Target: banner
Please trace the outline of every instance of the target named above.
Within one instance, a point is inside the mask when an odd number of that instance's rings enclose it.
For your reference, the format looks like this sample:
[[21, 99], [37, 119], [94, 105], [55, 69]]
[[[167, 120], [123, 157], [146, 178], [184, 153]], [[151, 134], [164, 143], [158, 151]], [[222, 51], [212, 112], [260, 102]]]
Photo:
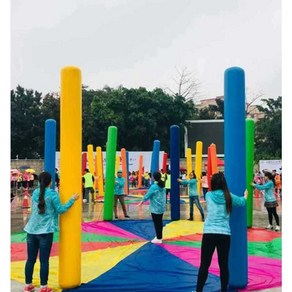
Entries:
[[282, 160], [260, 160], [259, 163], [259, 169], [262, 173], [263, 170], [267, 170], [271, 172], [274, 170], [276, 170], [277, 173], [280, 174], [282, 173]]
[[[144, 168], [144, 172], [146, 171], [150, 172], [151, 163], [152, 151], [129, 151], [129, 172], [136, 171], [140, 170], [139, 169], [139, 159], [140, 155], [143, 155]], [[56, 152], [56, 159], [55, 164], [56, 168], [60, 169], [60, 152]], [[159, 165], [160, 165], [159, 169], [162, 169], [162, 167], [164, 151], [160, 151], [159, 154]], [[106, 167], [105, 168], [106, 161], [106, 151], [103, 151], [103, 168], [105, 173]], [[121, 157], [120, 151], [117, 151], [115, 155]], [[122, 169], [121, 160], [120, 162], [120, 169]], [[94, 158], [96, 154], [94, 151]], [[80, 158], [80, 160], [82, 156], [81, 154]], [[87, 167], [88, 169], [88, 165], [87, 163]]]

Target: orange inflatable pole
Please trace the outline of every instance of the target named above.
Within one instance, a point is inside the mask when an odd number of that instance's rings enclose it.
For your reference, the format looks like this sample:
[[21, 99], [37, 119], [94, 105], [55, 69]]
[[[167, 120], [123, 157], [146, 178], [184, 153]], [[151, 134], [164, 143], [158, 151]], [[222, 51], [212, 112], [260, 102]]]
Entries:
[[209, 192], [211, 189], [211, 182], [212, 170], [211, 155], [211, 149], [209, 145], [208, 150], [207, 165], [207, 174], [208, 188]]
[[216, 150], [216, 146], [213, 142], [210, 146], [211, 161], [212, 169], [212, 176], [214, 173], [218, 173], [217, 157]]

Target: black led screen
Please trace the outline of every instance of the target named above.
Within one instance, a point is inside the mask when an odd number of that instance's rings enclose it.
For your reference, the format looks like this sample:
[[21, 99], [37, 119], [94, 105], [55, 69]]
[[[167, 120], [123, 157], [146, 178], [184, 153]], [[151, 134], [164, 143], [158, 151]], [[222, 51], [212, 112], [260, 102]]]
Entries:
[[186, 148], [192, 148], [192, 154], [195, 155], [196, 151], [196, 141], [203, 141], [203, 155], [208, 155], [208, 148], [213, 142], [216, 146], [216, 152], [218, 156], [224, 156], [224, 120], [195, 120], [193, 121], [188, 121], [187, 129], [186, 134]]

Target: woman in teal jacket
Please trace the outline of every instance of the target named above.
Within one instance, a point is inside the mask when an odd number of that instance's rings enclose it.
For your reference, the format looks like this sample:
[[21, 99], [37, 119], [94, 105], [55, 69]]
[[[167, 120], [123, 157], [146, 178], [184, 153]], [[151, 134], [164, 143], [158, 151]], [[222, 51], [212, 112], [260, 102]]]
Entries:
[[59, 230], [58, 221], [58, 214], [66, 212], [74, 203], [79, 197], [78, 193], [74, 195], [62, 206], [58, 193], [50, 188], [52, 181], [51, 173], [43, 172], [39, 176], [39, 187], [32, 193], [32, 209], [30, 217], [24, 229], [27, 233], [27, 255], [28, 257], [25, 266], [25, 281], [26, 283], [24, 291], [35, 291], [35, 288], [32, 284], [33, 272], [38, 253], [39, 253], [40, 265], [40, 277], [41, 283], [40, 292], [50, 292], [53, 290], [47, 287], [48, 276], [49, 272], [49, 260], [53, 239], [53, 233]]
[[154, 182], [150, 187], [148, 191], [144, 196], [142, 200], [137, 206], [138, 206], [142, 205], [145, 201], [150, 200], [150, 210], [155, 229], [156, 233], [156, 237], [150, 241], [153, 243], [162, 243], [163, 227], [163, 215], [165, 211], [166, 201], [166, 193], [165, 184], [163, 180], [161, 180], [161, 173], [159, 172], [154, 172], [153, 177], [154, 178]]
[[119, 170], [117, 172], [117, 177], [115, 178], [114, 193], [114, 209], [115, 219], [118, 219], [117, 207], [118, 199], [120, 202], [125, 218], [130, 218], [130, 217], [127, 213], [127, 212], [124, 199], [125, 195], [124, 189], [125, 183], [125, 179], [126, 178], [122, 177], [122, 172], [123, 171]]
[[201, 215], [202, 221], [204, 221], [204, 212], [202, 207], [200, 203], [197, 188], [197, 180], [194, 171], [193, 171], [189, 174], [189, 178], [191, 179], [187, 179], [181, 180], [183, 179], [177, 179], [179, 183], [186, 185], [189, 185], [189, 200], [190, 212], [190, 216], [188, 220], [193, 221], [193, 206], [194, 202], [199, 211]]
[[280, 231], [279, 217], [277, 213], [277, 209], [276, 209], [278, 205], [276, 198], [274, 194], [274, 188], [273, 177], [272, 173], [268, 172], [264, 172], [264, 178], [265, 182], [263, 185], [259, 184], [252, 183], [253, 187], [264, 191], [264, 195], [265, 201], [264, 206], [266, 207], [268, 214], [269, 226], [268, 224], [267, 229], [273, 230], [273, 217], [275, 218], [276, 224], [275, 231]]
[[220, 266], [220, 271], [221, 291], [223, 292], [227, 291], [229, 276], [228, 260], [230, 245], [230, 240], [231, 234], [229, 222], [229, 218], [233, 206], [244, 206], [246, 203], [247, 191], [244, 192], [244, 196], [242, 197], [237, 196], [230, 193], [227, 184], [224, 174], [220, 172], [212, 175], [211, 182], [211, 191], [206, 193], [207, 215], [204, 225], [202, 242], [201, 247], [201, 261], [197, 281], [196, 292], [202, 292], [208, 275], [208, 271], [215, 248], [217, 249], [219, 268]]

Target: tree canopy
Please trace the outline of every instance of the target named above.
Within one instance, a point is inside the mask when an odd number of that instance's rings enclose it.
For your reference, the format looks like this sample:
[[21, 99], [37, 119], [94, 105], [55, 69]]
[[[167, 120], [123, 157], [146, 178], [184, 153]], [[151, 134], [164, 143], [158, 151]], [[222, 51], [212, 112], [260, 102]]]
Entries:
[[[169, 153], [170, 147], [170, 126], [179, 125], [181, 137], [180, 142], [181, 157], [184, 157], [184, 130], [188, 120], [203, 119], [222, 119], [224, 115], [224, 100], [217, 98], [216, 105], [210, 105], [206, 108], [198, 110], [192, 100], [177, 94], [170, 95], [160, 88], [149, 91], [142, 87], [129, 89], [122, 86], [115, 88], [106, 87], [98, 90], [93, 90], [83, 85], [82, 90], [82, 150], [87, 151], [87, 145], [92, 144], [94, 148], [101, 146], [104, 152], [106, 149], [107, 133], [109, 125], [118, 127], [117, 150], [124, 148], [130, 151], [152, 151], [154, 140], [160, 140], [160, 149]], [[60, 138], [60, 98], [58, 93], [45, 94], [44, 98], [40, 92], [18, 86], [15, 90], [11, 90], [11, 158], [44, 158], [44, 152], [45, 120], [50, 119], [56, 120], [57, 130], [56, 148], [59, 152]], [[281, 137], [282, 97], [276, 99], [262, 99], [263, 105], [257, 107], [264, 114], [264, 118], [255, 123], [255, 160], [266, 159], [281, 159]]]
[[[157, 139], [160, 140], [162, 150], [169, 152], [170, 126], [174, 124], [180, 126], [182, 138], [184, 134], [184, 128], [187, 119], [193, 119], [195, 108], [192, 101], [186, 101], [184, 97], [177, 95], [171, 96], [159, 88], [149, 91], [142, 87], [135, 89], [128, 89], [121, 86], [116, 89], [106, 87], [101, 90], [88, 90], [86, 86], [82, 87], [82, 148], [85, 152], [88, 144], [93, 144], [94, 148], [100, 145], [105, 151], [108, 127], [113, 125], [118, 128], [117, 150], [125, 148], [129, 151], [151, 151], [153, 147], [153, 141]], [[44, 127], [46, 119], [55, 119], [57, 123], [57, 150], [59, 150], [60, 99], [58, 95], [47, 94], [44, 98], [36, 91], [26, 90], [19, 86], [14, 90], [11, 91], [11, 157], [28, 158], [38, 158], [43, 157], [44, 149]], [[182, 155], [184, 150], [183, 139], [181, 139], [181, 147]]]

